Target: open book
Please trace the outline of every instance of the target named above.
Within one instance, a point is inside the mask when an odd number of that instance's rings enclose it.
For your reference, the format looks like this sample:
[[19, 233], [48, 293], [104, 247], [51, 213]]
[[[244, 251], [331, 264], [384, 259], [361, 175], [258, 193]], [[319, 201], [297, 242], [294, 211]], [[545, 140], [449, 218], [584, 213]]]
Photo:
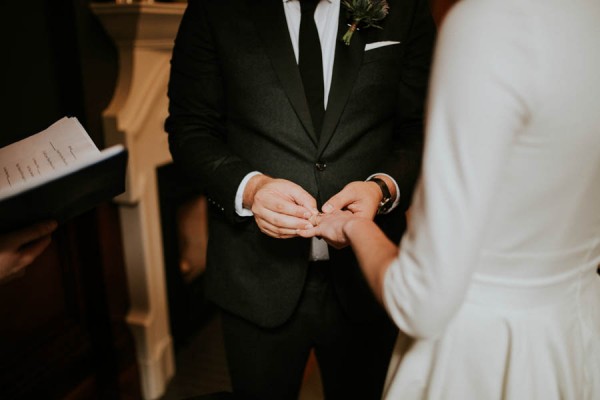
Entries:
[[125, 175], [127, 159], [127, 153], [123, 146], [113, 146], [100, 152], [77, 119], [73, 117], [64, 117], [45, 130], [22, 140], [0, 148], [0, 232], [6, 232], [41, 220], [52, 219], [62, 222], [91, 209], [100, 203], [111, 199], [125, 190]]

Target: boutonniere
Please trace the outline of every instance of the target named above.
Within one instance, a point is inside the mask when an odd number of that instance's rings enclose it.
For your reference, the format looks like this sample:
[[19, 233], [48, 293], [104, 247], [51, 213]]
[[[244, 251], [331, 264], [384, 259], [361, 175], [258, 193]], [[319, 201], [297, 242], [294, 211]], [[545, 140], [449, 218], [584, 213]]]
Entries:
[[387, 0], [343, 0], [341, 4], [347, 8], [348, 17], [351, 21], [349, 28], [342, 38], [345, 44], [349, 45], [354, 32], [359, 29], [359, 25], [363, 28], [374, 27], [379, 29], [383, 29], [375, 23], [386, 17], [389, 11], [389, 6]]

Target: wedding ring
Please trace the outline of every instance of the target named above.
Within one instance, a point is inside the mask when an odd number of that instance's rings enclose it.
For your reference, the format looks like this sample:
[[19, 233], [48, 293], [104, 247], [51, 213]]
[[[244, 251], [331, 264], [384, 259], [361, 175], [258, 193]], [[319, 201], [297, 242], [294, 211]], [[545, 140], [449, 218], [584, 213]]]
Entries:
[[323, 213], [317, 213], [319, 214], [311, 215], [310, 219], [309, 217], [309, 222], [315, 227], [317, 227], [319, 224], [319, 217], [323, 215]]

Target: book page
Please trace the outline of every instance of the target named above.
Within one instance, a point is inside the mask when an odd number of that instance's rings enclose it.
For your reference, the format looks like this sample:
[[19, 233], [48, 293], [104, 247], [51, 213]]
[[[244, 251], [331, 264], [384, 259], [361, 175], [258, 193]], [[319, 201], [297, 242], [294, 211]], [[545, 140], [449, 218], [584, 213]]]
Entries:
[[43, 131], [17, 142], [11, 144], [0, 149], [0, 195], [17, 190], [22, 186], [27, 186], [35, 181], [40, 181], [75, 167], [79, 164], [84, 163], [90, 159], [98, 158], [99, 151], [85, 130], [75, 117], [64, 117]]

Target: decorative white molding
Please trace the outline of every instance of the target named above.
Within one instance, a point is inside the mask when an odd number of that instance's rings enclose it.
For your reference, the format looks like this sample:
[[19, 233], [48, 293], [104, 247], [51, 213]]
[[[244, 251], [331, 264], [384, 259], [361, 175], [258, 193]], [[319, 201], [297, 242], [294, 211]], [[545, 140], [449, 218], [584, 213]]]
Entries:
[[117, 85], [112, 101], [103, 114], [103, 123], [106, 145], [122, 144], [129, 150], [129, 160], [126, 192], [115, 199], [120, 206], [121, 225], [131, 306], [127, 319], [135, 340], [144, 399], [158, 399], [163, 395], [169, 381], [175, 373], [173, 347], [169, 327], [162, 240], [156, 174], [156, 168], [170, 161], [166, 134], [163, 129], [168, 107], [167, 91], [171, 53], [175, 37], [186, 3], [165, 3], [139, 2], [130, 4], [91, 3], [92, 9], [116, 44], [119, 52], [119, 72]]

